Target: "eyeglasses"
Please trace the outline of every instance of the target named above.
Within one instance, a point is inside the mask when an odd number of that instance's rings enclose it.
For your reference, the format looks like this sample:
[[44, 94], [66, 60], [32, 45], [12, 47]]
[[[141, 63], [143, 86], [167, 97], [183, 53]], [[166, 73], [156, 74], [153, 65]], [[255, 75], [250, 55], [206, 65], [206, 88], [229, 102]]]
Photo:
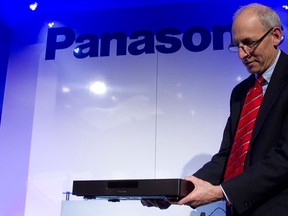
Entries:
[[232, 52], [238, 52], [239, 48], [244, 49], [242, 50], [246, 53], [251, 53], [251, 52], [253, 49], [254, 48], [262, 42], [265, 38], [274, 28], [274, 27], [270, 29], [264, 34], [264, 35], [257, 40], [256, 41], [252, 41], [246, 42], [246, 44], [241, 45], [233, 43], [233, 41], [228, 47], [228, 49]]

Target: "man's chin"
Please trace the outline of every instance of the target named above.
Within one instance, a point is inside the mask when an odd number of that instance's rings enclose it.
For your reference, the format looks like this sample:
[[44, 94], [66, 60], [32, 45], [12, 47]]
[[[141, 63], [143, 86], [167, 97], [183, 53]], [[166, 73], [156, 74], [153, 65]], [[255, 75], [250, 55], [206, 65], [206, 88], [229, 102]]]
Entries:
[[246, 68], [248, 72], [252, 74], [256, 74], [259, 73], [259, 68], [252, 66], [247, 65]]

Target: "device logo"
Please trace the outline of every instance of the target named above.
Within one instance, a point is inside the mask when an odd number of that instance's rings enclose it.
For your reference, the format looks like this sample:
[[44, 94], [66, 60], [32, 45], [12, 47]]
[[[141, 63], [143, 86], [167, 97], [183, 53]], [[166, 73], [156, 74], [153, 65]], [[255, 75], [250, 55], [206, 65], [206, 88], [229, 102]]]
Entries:
[[189, 28], [182, 32], [176, 28], [164, 28], [155, 33], [149, 30], [137, 30], [128, 35], [124, 32], [102, 33], [100, 37], [94, 34], [82, 34], [77, 36], [73, 29], [68, 27], [50, 28], [48, 29], [45, 60], [55, 60], [57, 52], [72, 47], [73, 56], [77, 59], [99, 57], [105, 57], [110, 55], [111, 43], [116, 41], [116, 55], [121, 56], [129, 54], [133, 55], [152, 54], [156, 52], [167, 54], [175, 53], [183, 47], [191, 52], [200, 52], [206, 50], [213, 42], [213, 50], [224, 50], [224, 34], [228, 32], [231, 36], [231, 24], [224, 26], [213, 26], [212, 31], [202, 26], [194, 26]]

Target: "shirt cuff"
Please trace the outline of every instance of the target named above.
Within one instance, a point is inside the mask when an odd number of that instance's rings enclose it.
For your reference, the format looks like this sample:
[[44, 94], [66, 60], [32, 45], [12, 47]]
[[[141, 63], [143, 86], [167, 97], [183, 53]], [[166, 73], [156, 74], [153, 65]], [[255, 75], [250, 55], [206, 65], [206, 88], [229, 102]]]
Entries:
[[227, 204], [231, 205], [232, 204], [229, 199], [229, 198], [225, 192], [221, 185], [220, 186], [220, 187], [225, 197]]

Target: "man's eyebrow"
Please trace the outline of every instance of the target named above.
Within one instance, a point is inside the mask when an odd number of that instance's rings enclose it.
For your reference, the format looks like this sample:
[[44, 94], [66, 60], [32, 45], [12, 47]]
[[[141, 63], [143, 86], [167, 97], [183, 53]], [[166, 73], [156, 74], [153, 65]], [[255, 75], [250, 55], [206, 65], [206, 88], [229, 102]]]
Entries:
[[243, 39], [242, 42], [251, 42], [256, 40], [258, 39], [254, 39], [250, 37], [247, 37]]
[[236, 40], [238, 41], [235, 40], [233, 40], [231, 41], [235, 44], [239, 44], [241, 42], [254, 42], [256, 39], [257, 41], [257, 39], [250, 37], [246, 37], [240, 40]]

